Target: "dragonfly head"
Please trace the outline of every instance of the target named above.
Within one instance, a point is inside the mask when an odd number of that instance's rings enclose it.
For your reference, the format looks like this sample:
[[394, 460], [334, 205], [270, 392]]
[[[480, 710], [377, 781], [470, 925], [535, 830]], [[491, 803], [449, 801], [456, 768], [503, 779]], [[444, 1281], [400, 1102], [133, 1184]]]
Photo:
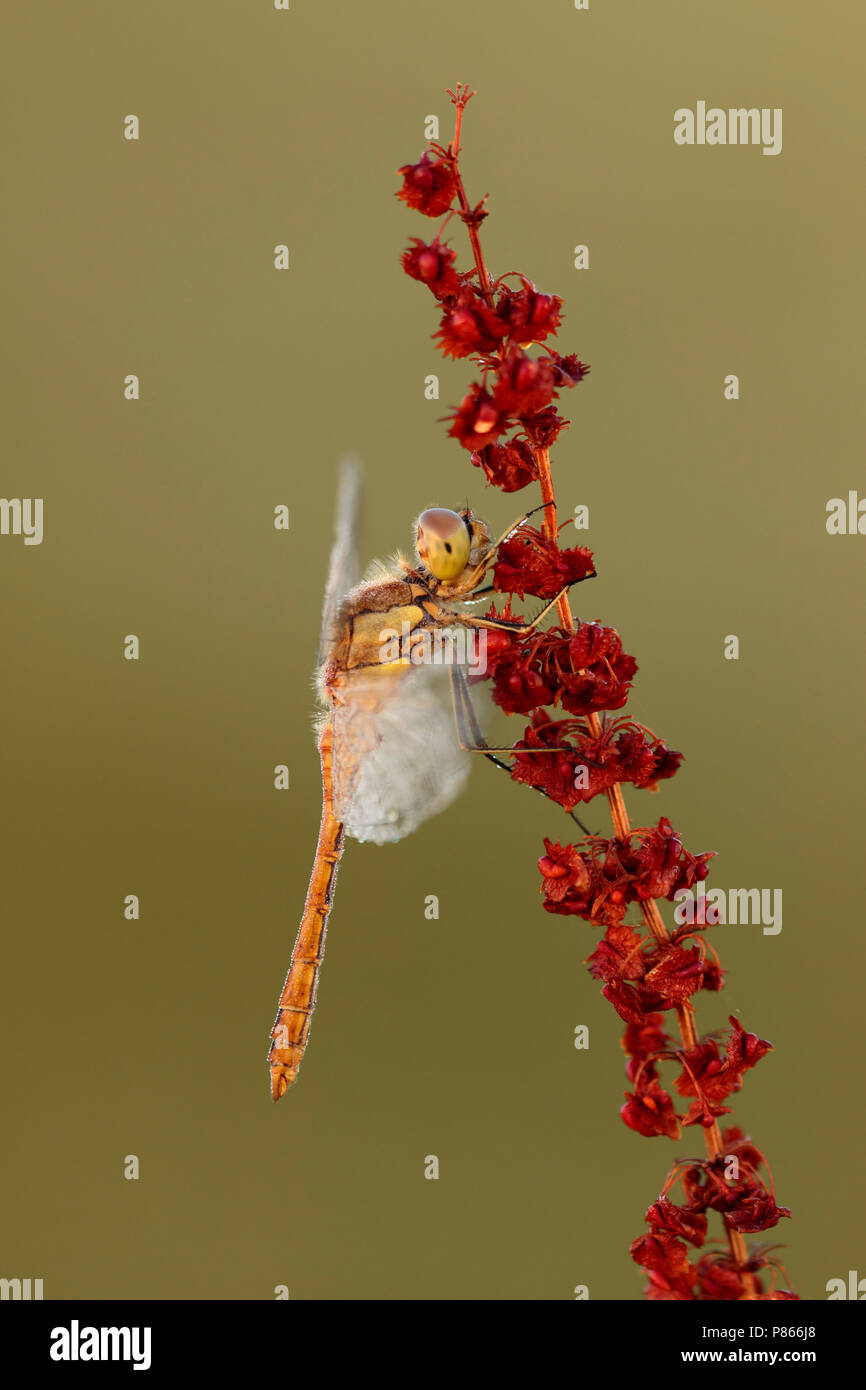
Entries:
[[423, 512], [417, 520], [416, 547], [418, 559], [431, 575], [453, 594], [470, 591], [477, 586], [486, 568], [491, 549], [491, 537], [486, 525], [468, 507], [459, 512], [443, 508], [431, 508]]

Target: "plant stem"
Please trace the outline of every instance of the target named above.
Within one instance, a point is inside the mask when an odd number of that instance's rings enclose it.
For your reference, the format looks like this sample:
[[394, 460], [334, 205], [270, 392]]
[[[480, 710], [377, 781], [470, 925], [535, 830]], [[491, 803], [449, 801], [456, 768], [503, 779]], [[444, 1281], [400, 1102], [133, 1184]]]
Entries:
[[[493, 308], [493, 298], [490, 278], [483, 258], [476, 220], [466, 195], [455, 154], [452, 167], [455, 177], [458, 200], [460, 204], [461, 214], [470, 242], [482, 292], [488, 307]], [[457, 133], [459, 137], [459, 123], [463, 108], [459, 108], [457, 117], [458, 125]]]

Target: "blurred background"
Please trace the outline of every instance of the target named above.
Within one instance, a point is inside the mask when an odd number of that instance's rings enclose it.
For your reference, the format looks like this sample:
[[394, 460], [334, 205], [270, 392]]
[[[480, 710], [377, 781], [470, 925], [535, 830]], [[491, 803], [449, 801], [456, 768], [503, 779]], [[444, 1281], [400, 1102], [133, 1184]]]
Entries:
[[[800, 1296], [824, 1298], [826, 1280], [863, 1267], [863, 1191], [842, 1177], [859, 1167], [863, 1134], [857, 1017], [862, 1013], [863, 626], [865, 537], [827, 536], [826, 501], [866, 487], [862, 465], [862, 13], [800, 0], [636, 5], [376, 3], [155, 0], [142, 9], [88, 1], [17, 8], [4, 59], [6, 162], [3, 496], [44, 498], [44, 544], [1, 536], [4, 1123], [0, 1276], [43, 1277], [45, 1298], [269, 1299], [283, 1283], [294, 1298], [501, 1299], [640, 1298], [643, 1278], [627, 1252], [675, 1157], [701, 1152], [700, 1133], [647, 1142], [622, 1125], [621, 1024], [582, 965], [598, 936], [587, 923], [542, 912], [536, 863], [544, 837], [565, 835], [562, 813], [480, 761], [460, 802], [399, 846], [349, 845], [341, 872], [311, 1042], [297, 1087], [275, 1108], [268, 1093], [267, 1042], [306, 888], [321, 807], [311, 688], [339, 455], [353, 449], [365, 459], [364, 560], [407, 547], [420, 508], [471, 502], [499, 531], [538, 495], [495, 493], [441, 423], [472, 375], [435, 351], [433, 301], [398, 266], [406, 242], [436, 227], [395, 200], [397, 166], [420, 157], [428, 114], [452, 135], [447, 88], [462, 80], [479, 89], [466, 114], [464, 171], [470, 198], [491, 194], [483, 244], [493, 273], [519, 268], [567, 304], [558, 344], [593, 367], [564, 405], [574, 422], [553, 453], [562, 516], [587, 504], [591, 529], [564, 539], [593, 547], [600, 577], [574, 592], [577, 611], [615, 626], [640, 664], [628, 710], [687, 756], [676, 780], [626, 798], [636, 825], [670, 815], [692, 850], [717, 849], [710, 885], [784, 890], [783, 932], [720, 926], [711, 938], [729, 972], [725, 994], [699, 998], [699, 1027], [720, 1027], [730, 1011], [777, 1049], [747, 1077], [733, 1116], [766, 1152], [791, 1219], [773, 1231]], [[673, 111], [697, 104], [784, 108], [784, 152], [674, 145]], [[590, 269], [573, 269], [574, 245], [589, 245]], [[589, 1052], [572, 1047], [577, 1024], [590, 1026]], [[276, 244], [290, 247], [290, 270], [273, 269]], [[141, 660], [123, 660], [124, 636], [135, 633]], [[140, 896], [140, 920], [124, 919], [125, 895]], [[424, 399], [427, 374], [440, 375], [440, 401]], [[127, 114], [140, 117], [140, 140], [122, 138]], [[290, 790], [273, 789], [278, 763], [290, 766]], [[726, 635], [740, 637], [740, 660], [723, 659]], [[277, 505], [290, 507], [289, 532], [272, 527]], [[140, 1180], [123, 1179], [125, 1156], [138, 1155]], [[729, 373], [740, 377], [740, 401], [722, 396]], [[140, 400], [123, 399], [129, 373], [140, 376]], [[441, 1177], [425, 1181], [425, 1156], [436, 1154]], [[425, 919], [426, 895], [439, 895], [439, 920]], [[607, 834], [601, 801], [585, 814]]]

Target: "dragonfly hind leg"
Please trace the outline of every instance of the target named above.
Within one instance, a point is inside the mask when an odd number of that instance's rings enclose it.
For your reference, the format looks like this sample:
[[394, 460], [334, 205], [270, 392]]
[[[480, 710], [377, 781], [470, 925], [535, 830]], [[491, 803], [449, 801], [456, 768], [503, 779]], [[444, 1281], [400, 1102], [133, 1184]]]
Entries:
[[[483, 755], [496, 766], [510, 774], [511, 768], [508, 763], [502, 761], [496, 754], [513, 754], [515, 749], [490, 747], [484, 738], [476, 717], [469, 689], [462, 668], [453, 665], [450, 671], [453, 706], [459, 744], [465, 751], [479, 753]], [[587, 835], [592, 834], [575, 813], [571, 811], [567, 813]], [[558, 751], [554, 748], [518, 750], [527, 754], [540, 753], [550, 753]], [[532, 788], [547, 796], [543, 788]]]

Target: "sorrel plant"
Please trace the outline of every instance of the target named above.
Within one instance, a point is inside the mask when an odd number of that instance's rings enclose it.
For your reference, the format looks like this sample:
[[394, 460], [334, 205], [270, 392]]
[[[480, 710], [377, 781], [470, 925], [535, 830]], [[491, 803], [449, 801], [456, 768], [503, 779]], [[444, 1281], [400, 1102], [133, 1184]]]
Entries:
[[[667, 818], [651, 826], [631, 826], [621, 787], [651, 788], [676, 773], [683, 758], [637, 720], [613, 714], [624, 707], [637, 666], [612, 628], [573, 617], [567, 588], [596, 573], [591, 553], [584, 547], [561, 549], [549, 450], [569, 423], [558, 413], [558, 397], [583, 381], [590, 369], [574, 354], [561, 355], [548, 345], [562, 325], [562, 300], [539, 291], [528, 277], [512, 270], [493, 279], [483, 256], [480, 236], [487, 198], [473, 206], [466, 194], [460, 169], [461, 125], [471, 90], [462, 85], [449, 94], [456, 111], [454, 138], [447, 148], [432, 140], [418, 162], [401, 167], [400, 200], [431, 219], [445, 219], [430, 242], [416, 237], [402, 256], [403, 269], [431, 291], [441, 318], [435, 337], [445, 356], [474, 360], [480, 374], [450, 418], [450, 431], [491, 485], [512, 493], [538, 483], [540, 525], [523, 524], [498, 550], [492, 588], [509, 598], [490, 618], [513, 618], [511, 596], [557, 599], [558, 625], [540, 633], [489, 632], [486, 669], [494, 700], [505, 712], [531, 718], [508, 763], [512, 779], [538, 788], [569, 812], [597, 796], [607, 797], [613, 835], [587, 835], [573, 844], [547, 840], [538, 867], [545, 910], [578, 917], [605, 930], [587, 964], [625, 1026], [622, 1042], [630, 1088], [620, 1112], [625, 1124], [642, 1136], [679, 1139], [685, 1127], [701, 1130], [706, 1154], [675, 1162], [645, 1217], [649, 1230], [632, 1243], [631, 1256], [648, 1271], [647, 1297], [668, 1300], [794, 1299], [795, 1293], [775, 1287], [780, 1264], [766, 1243], [749, 1250], [744, 1235], [768, 1231], [790, 1212], [776, 1205], [771, 1174], [762, 1152], [738, 1127], [719, 1128], [728, 1100], [771, 1046], [731, 1017], [724, 1035], [699, 1035], [695, 1019], [695, 996], [723, 986], [723, 971], [704, 934], [706, 921], [669, 929], [657, 905], [705, 879], [712, 853], [691, 854]], [[441, 236], [455, 216], [466, 228], [474, 264], [458, 271], [456, 251]], [[700, 1252], [707, 1239], [711, 1211], [721, 1220], [720, 1248], [689, 1258], [689, 1246]], [[659, 1072], [666, 1063], [677, 1068], [672, 1088], [688, 1107], [680, 1114]], [[641, 916], [639, 924], [624, 921], [630, 909]]]

